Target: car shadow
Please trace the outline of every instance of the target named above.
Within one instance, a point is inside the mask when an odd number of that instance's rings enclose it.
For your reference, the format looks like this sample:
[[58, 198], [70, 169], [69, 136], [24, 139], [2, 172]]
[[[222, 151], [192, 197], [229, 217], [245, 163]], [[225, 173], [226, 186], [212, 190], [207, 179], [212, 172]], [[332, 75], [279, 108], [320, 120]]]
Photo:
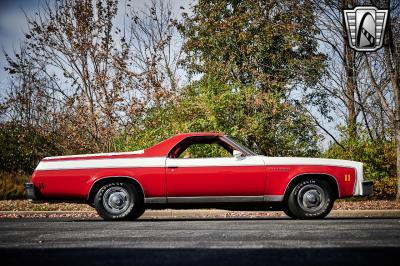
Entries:
[[350, 265], [390, 265], [397, 261], [400, 248], [392, 247], [322, 248], [240, 248], [240, 243], [237, 243], [238, 248], [147, 248], [120, 248], [116, 247], [104, 248], [0, 248], [0, 253], [3, 265], [11, 266], [16, 265], [55, 265], [59, 266], [68, 265], [78, 266], [84, 265], [186, 265], [194, 266], [201, 265], [211, 266], [216, 265], [221, 266], [230, 265], [294, 265], [298, 266], [305, 265], [343, 266]]

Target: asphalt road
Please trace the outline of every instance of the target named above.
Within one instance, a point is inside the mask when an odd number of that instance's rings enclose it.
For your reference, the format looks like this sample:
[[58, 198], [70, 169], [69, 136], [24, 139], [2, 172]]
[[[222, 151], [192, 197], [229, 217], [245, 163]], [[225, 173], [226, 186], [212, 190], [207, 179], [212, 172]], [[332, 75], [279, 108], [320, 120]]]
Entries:
[[286, 218], [250, 219], [201, 219], [141, 220], [134, 222], [105, 222], [100, 220], [42, 219], [18, 219], [0, 220], [0, 260], [2, 265], [73, 265], [210, 265], [337, 265], [373, 265], [378, 266], [398, 260], [400, 252], [400, 218], [331, 218], [314, 221], [291, 220]]

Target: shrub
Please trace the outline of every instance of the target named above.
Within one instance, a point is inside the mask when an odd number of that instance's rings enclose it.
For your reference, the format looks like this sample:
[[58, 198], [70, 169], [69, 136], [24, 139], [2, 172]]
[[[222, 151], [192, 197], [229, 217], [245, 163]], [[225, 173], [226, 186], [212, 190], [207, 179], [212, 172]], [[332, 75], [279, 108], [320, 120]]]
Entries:
[[396, 198], [397, 188], [397, 178], [390, 178], [386, 177], [388, 178], [383, 178], [379, 180], [375, 180], [374, 182], [374, 186], [373, 195], [369, 197], [372, 199], [385, 200], [391, 200]]
[[0, 172], [0, 200], [13, 199], [22, 199], [26, 198], [26, 195], [24, 189], [24, 183], [28, 181], [29, 180], [29, 176], [25, 174], [17, 172]]
[[395, 142], [391, 140], [381, 139], [377, 139], [371, 140], [366, 133], [360, 130], [358, 137], [356, 139], [352, 138], [343, 129], [342, 134], [342, 139], [340, 143], [344, 148], [343, 148], [336, 144], [331, 145], [328, 150], [324, 154], [324, 156], [329, 158], [359, 161], [364, 164], [364, 175], [365, 179], [374, 181], [374, 194], [368, 198], [372, 199], [395, 199], [397, 190], [397, 179], [392, 177], [396, 176], [396, 159]]
[[325, 157], [337, 159], [342, 159], [358, 161], [362, 162], [364, 165], [364, 174], [366, 179], [371, 180], [381, 180], [381, 179], [396, 175], [396, 160], [395, 143], [391, 141], [376, 140], [372, 141], [361, 136], [357, 140], [345, 139], [340, 144], [346, 148], [344, 149], [335, 144], [330, 147], [325, 153]]
[[23, 126], [17, 123], [13, 123], [4, 123], [0, 124], [0, 165], [2, 166], [1, 170], [13, 173], [19, 171], [32, 172], [42, 158], [55, 154], [61, 154], [62, 152], [58, 149], [53, 135], [50, 134], [46, 135], [38, 128]]

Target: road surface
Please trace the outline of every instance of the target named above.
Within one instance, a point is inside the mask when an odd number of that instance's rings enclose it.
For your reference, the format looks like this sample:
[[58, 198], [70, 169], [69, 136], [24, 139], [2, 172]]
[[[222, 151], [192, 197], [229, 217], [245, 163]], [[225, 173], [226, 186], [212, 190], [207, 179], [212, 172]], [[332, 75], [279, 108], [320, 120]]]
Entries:
[[395, 217], [373, 218], [349, 218], [329, 218], [321, 220], [293, 220], [285, 218], [213, 219], [144, 219], [134, 222], [107, 222], [98, 220], [48, 219], [0, 219], [0, 256], [2, 265], [73, 265], [210, 265], [338, 265], [372, 265], [379, 266], [399, 258], [400, 250], [400, 219]]

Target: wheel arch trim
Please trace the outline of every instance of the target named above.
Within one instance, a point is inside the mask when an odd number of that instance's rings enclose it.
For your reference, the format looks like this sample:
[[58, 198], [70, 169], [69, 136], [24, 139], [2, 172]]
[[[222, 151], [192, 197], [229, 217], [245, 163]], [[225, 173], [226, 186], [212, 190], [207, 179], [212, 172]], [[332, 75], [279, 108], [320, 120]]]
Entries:
[[104, 176], [97, 179], [92, 183], [88, 191], [86, 199], [88, 201], [90, 201], [92, 194], [92, 190], [95, 185], [101, 181], [108, 179], [118, 178], [127, 179], [134, 182], [135, 183], [139, 186], [143, 196], [143, 201], [146, 197], [145, 192], [143, 187], [141, 183], [135, 178], [131, 176], [121, 175], [114, 175], [112, 176]]
[[292, 177], [286, 186], [284, 193], [286, 199], [289, 191], [289, 187], [297, 180], [303, 177], [322, 176], [324, 176], [334, 180], [336, 184], [336, 190], [338, 198], [340, 198], [340, 189], [339, 184], [336, 177], [330, 174], [322, 172], [310, 172], [306, 173], [300, 173]]

